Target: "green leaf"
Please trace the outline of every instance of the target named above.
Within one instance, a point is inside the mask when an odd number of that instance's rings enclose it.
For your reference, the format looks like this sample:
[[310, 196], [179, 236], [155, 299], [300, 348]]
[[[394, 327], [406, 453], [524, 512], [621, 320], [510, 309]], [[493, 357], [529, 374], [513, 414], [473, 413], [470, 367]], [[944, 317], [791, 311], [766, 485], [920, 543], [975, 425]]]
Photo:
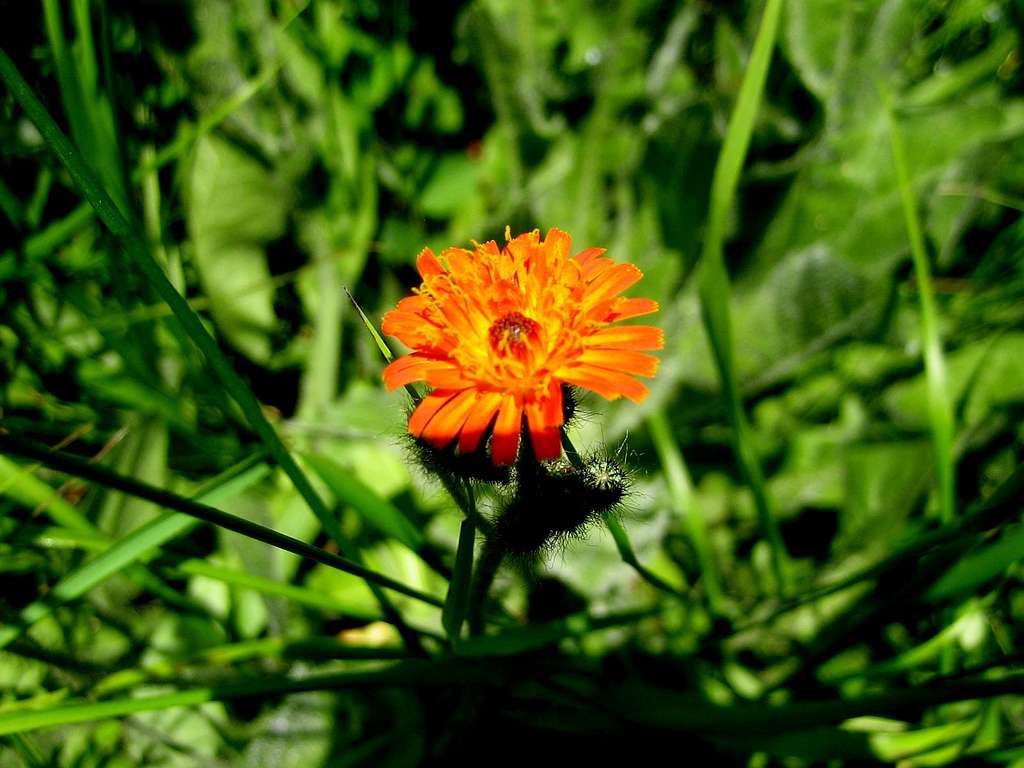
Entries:
[[196, 143], [189, 173], [188, 224], [194, 247], [195, 263], [204, 291], [210, 298], [210, 308], [217, 325], [231, 344], [257, 362], [267, 363], [271, 350], [269, 335], [277, 324], [273, 308], [274, 291], [264, 249], [265, 244], [283, 234], [289, 205], [287, 188], [260, 164], [224, 140], [209, 134]]
[[450, 216], [469, 201], [476, 194], [479, 171], [479, 163], [475, 162], [465, 153], [443, 155], [433, 171], [420, 195], [419, 208], [428, 216], [439, 218]]
[[1004, 573], [1016, 563], [1024, 558], [1024, 526], [1018, 525], [1004, 532], [997, 540], [969, 552], [954, 564], [924, 593], [924, 601], [932, 603], [943, 602], [967, 595], [987, 584]]
[[385, 535], [393, 537], [414, 551], [418, 551], [425, 543], [425, 538], [416, 526], [401, 511], [346, 469], [324, 455], [316, 454], [307, 454], [302, 457], [314, 470], [330, 490], [338, 503], [352, 507], [359, 515]]

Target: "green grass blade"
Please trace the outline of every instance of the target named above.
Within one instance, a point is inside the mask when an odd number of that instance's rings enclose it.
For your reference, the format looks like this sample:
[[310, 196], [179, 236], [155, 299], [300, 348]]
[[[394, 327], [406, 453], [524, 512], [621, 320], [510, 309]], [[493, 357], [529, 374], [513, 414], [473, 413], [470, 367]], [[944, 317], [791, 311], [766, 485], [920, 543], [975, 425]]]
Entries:
[[1009, 673], [1001, 676], [940, 679], [916, 686], [833, 699], [799, 700], [773, 705], [761, 702], [728, 706], [715, 706], [683, 692], [658, 688], [630, 691], [624, 700], [614, 701], [610, 697], [605, 701], [631, 722], [681, 732], [709, 735], [730, 734], [739, 729], [746, 733], [775, 733], [837, 723], [860, 716], [892, 716], [918, 713], [923, 709], [946, 703], [1019, 694], [1024, 684], [1024, 673]]
[[[378, 587], [386, 588], [438, 607], [443, 604], [437, 598], [412, 588], [349, 559], [337, 555], [271, 529], [172, 493], [147, 485], [68, 455], [49, 451], [45, 447], [0, 433], [0, 449], [41, 463], [63, 472], [85, 479], [194, 517], [305, 558], [354, 575]], [[388, 615], [389, 620], [395, 620], [394, 616]]]
[[442, 615], [442, 624], [453, 647], [460, 641], [461, 630], [468, 609], [476, 532], [476, 527], [472, 518], [466, 517], [461, 524], [454, 568]]
[[683, 517], [696, 551], [711, 612], [715, 614], [721, 614], [722, 591], [708, 536], [705, 520], [695, 498], [690, 477], [680, 450], [672, 436], [667, 419], [661, 410], [657, 410], [648, 416], [647, 425], [656, 451], [663, 467], [671, 496], [677, 512]]
[[284, 661], [393, 660], [409, 658], [409, 654], [400, 647], [354, 645], [344, 642], [333, 636], [325, 637], [314, 636], [305, 638], [282, 638], [276, 637], [242, 641], [203, 649], [195, 653], [172, 659], [155, 659], [135, 668], [119, 670], [99, 680], [89, 691], [93, 697], [102, 698], [145, 684], [172, 678], [186, 665], [201, 665], [218, 668], [255, 659], [276, 659]]
[[79, 510], [70, 504], [52, 487], [34, 476], [32, 467], [20, 466], [0, 454], [0, 496], [6, 496], [29, 508], [42, 510], [59, 525], [80, 532], [88, 532], [93, 530], [93, 526], [82, 514]]
[[362, 620], [373, 621], [382, 619], [378, 612], [369, 611], [358, 601], [349, 601], [321, 592], [255, 575], [239, 570], [215, 565], [203, 560], [191, 559], [176, 565], [171, 570], [180, 576], [198, 576], [208, 578], [232, 586], [276, 597], [280, 597], [297, 604]]
[[425, 538], [418, 528], [408, 519], [404, 513], [336, 462], [323, 455], [311, 454], [304, 454], [303, 459], [316, 473], [330, 490], [338, 502], [351, 507], [373, 526], [386, 535], [394, 538], [414, 551], [418, 551], [425, 545]]
[[0, 736], [77, 723], [81, 723], [179, 707], [197, 706], [208, 702], [256, 696], [268, 696], [324, 690], [405, 686], [446, 688], [461, 685], [502, 686], [507, 678], [501, 666], [477, 663], [407, 660], [369, 670], [304, 676], [299, 678], [263, 676], [220, 685], [179, 691], [169, 694], [133, 697], [96, 702], [72, 702], [44, 709], [21, 709], [0, 714]]
[[998, 540], [970, 552], [953, 564], [923, 595], [924, 602], [935, 603], [943, 602], [967, 595], [977, 590], [1006, 572], [1016, 563], [1024, 558], [1024, 526], [1019, 525], [1005, 532]]
[[698, 275], [698, 285], [703, 317], [719, 374], [733, 431], [734, 445], [740, 467], [753, 495], [763, 533], [771, 548], [773, 566], [779, 589], [784, 595], [789, 589], [789, 572], [788, 557], [774, 516], [759, 458], [754, 449], [736, 378], [731, 319], [731, 290], [723, 252], [727, 217], [732, 207], [739, 178], [749, 145], [758, 108], [764, 89], [779, 23], [782, 0], [767, 0], [762, 20], [716, 165], [711, 189], [710, 206]]
[[[193, 342], [200, 350], [275, 462], [286, 474], [327, 532], [350, 561], [359, 560], [358, 551], [342, 532], [341, 528], [266, 418], [256, 397], [235, 371], [198, 316], [170, 282], [142, 239], [119, 210], [81, 155], [62, 132], [4, 51], [0, 49], [0, 76], [49, 146], [69, 172], [82, 193], [155, 291], [169, 306]], [[400, 620], [400, 616], [379, 588], [379, 583], [371, 583], [370, 587], [386, 612]]]
[[889, 132], [894, 167], [908, 236], [920, 301], [920, 323], [928, 396], [928, 411], [934, 449], [934, 455], [941, 519], [943, 523], [951, 522], [955, 515], [955, 478], [953, 452], [954, 425], [952, 404], [950, 400], [945, 360], [940, 337], [930, 269], [912, 185], [909, 174], [902, 132], [893, 111], [892, 100], [885, 86], [881, 86]]
[[[369, 319], [346, 286], [344, 289], [349, 299], [359, 316], [364, 326], [370, 334], [386, 363], [393, 362], [394, 356], [386, 342]], [[404, 387], [415, 405], [421, 400], [422, 396], [413, 384], [406, 384]]]
[[[48, 593], [46, 599], [31, 603], [20, 612], [18, 621], [0, 629], [0, 650], [35, 623], [51, 613], [57, 607], [80, 597], [107, 579], [134, 563], [144, 559], [167, 542], [182, 535], [198, 523], [197, 519], [181, 513], [170, 513], [162, 516], [144, 525], [118, 541], [112, 542], [105, 551], [61, 579]], [[263, 459], [263, 455], [257, 455], [244, 461], [203, 485], [194, 498], [198, 501], [208, 501], [217, 497], [220, 488], [233, 480], [236, 490], [240, 474], [245, 476], [243, 482], [251, 484], [266, 475], [267, 467], [258, 465]]]

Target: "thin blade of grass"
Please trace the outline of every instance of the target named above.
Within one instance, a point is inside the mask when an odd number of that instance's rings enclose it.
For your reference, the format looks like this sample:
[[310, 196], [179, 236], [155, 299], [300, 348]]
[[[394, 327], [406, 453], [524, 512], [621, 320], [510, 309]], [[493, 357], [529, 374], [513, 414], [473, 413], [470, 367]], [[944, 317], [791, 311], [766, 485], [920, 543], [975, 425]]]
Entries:
[[93, 530], [93, 526], [82, 514], [79, 510], [70, 504], [52, 487], [34, 476], [33, 467], [20, 466], [0, 455], [0, 496], [6, 496], [31, 509], [42, 510], [59, 525], [80, 532], [88, 532]]
[[733, 433], [734, 448], [741, 471], [752, 492], [762, 531], [771, 548], [773, 569], [781, 595], [788, 592], [790, 583], [788, 556], [774, 516], [763, 472], [753, 444], [737, 381], [732, 335], [731, 290], [723, 252], [727, 217], [732, 207], [739, 178], [749, 145], [758, 108], [764, 89], [776, 37], [782, 5], [781, 0], [767, 0], [761, 23], [715, 169], [711, 191], [710, 205], [698, 275], [698, 286], [703, 318], [720, 378]]
[[[390, 363], [394, 360], [394, 355], [385, 341], [359, 305], [347, 287], [344, 289], [351, 303], [358, 314], [364, 326], [371, 335], [374, 341], [386, 363]], [[403, 387], [409, 395], [414, 405], [419, 403], [422, 398], [421, 393], [411, 384], [407, 384]]]
[[663, 467], [671, 496], [678, 513], [683, 517], [696, 551], [711, 612], [717, 615], [721, 613], [722, 593], [717, 568], [714, 562], [704, 517], [695, 499], [689, 474], [681, 452], [672, 436], [668, 422], [662, 410], [656, 410], [648, 416], [647, 425], [654, 446]]
[[[170, 513], [162, 516], [144, 525], [118, 541], [110, 542], [108, 548], [99, 555], [65, 576], [47, 593], [46, 599], [33, 602], [21, 610], [17, 621], [0, 629], [0, 649], [5, 647], [35, 623], [52, 613], [55, 608], [80, 597], [107, 579], [131, 565], [144, 559], [165, 543], [180, 536], [199, 523], [197, 519], [181, 513]], [[245, 460], [204, 484], [194, 497], [196, 501], [207, 501], [216, 496], [222, 485], [246, 475], [245, 481], [252, 484], [266, 474], [267, 468], [257, 466], [265, 458], [259, 454]]]
[[358, 563], [260, 525], [172, 493], [139, 482], [65, 454], [51, 452], [43, 447], [0, 432], [0, 449], [41, 463], [63, 472], [79, 477], [180, 512], [308, 559], [352, 574], [380, 588], [386, 588], [441, 608], [442, 602], [436, 598], [369, 569]]
[[365, 606], [356, 601], [348, 601], [329, 594], [251, 574], [240, 570], [219, 566], [203, 560], [191, 559], [175, 565], [170, 570], [179, 577], [200, 576], [236, 587], [286, 599], [294, 603], [367, 621], [374, 621], [382, 619], [378, 611], [367, 611]]
[[[171, 283], [131, 224], [119, 210], [85, 160], [59, 128], [5, 52], [0, 49], [0, 76], [49, 146], [69, 172], [82, 193], [155, 291], [169, 306], [194, 344], [198, 347], [217, 376], [238, 405], [252, 429], [262, 441], [273, 460], [285, 473], [311, 510], [348, 560], [356, 564], [359, 558], [358, 550], [347, 538], [264, 414], [256, 397], [233, 368], [198, 316]], [[401, 630], [403, 625], [400, 615], [380, 588], [379, 582], [371, 582], [370, 586], [386, 614], [393, 617]], [[406, 637], [407, 642], [416, 643], [416, 636], [410, 632]]]
[[954, 428], [953, 409], [949, 394], [946, 366], [939, 330], [930, 267], [912, 185], [909, 175], [903, 136], [893, 110], [892, 99], [887, 87], [880, 85], [889, 133], [894, 166], [910, 247], [920, 302], [920, 324], [927, 389], [929, 423], [932, 436], [941, 520], [944, 524], [951, 522], [955, 515], [955, 477], [953, 451]]
[[355, 645], [344, 642], [333, 636], [325, 637], [313, 637], [304, 638], [263, 638], [236, 642], [203, 649], [195, 653], [171, 659], [157, 659], [135, 668], [120, 670], [104, 677], [89, 689], [90, 696], [102, 698], [146, 684], [172, 678], [185, 666], [208, 666], [220, 668], [253, 659], [268, 659], [312, 661], [351, 660], [393, 660], [409, 658], [409, 653], [400, 647]]
[[0, 736], [52, 727], [119, 717], [146, 712], [201, 705], [210, 702], [255, 696], [261, 697], [324, 690], [405, 686], [410, 687], [448, 687], [462, 685], [481, 685], [499, 687], [506, 683], [508, 676], [502, 665], [439, 660], [407, 660], [369, 670], [305, 676], [299, 678], [264, 676], [221, 685], [183, 690], [168, 694], [134, 697], [97, 702], [72, 702], [44, 709], [23, 709], [0, 714]]

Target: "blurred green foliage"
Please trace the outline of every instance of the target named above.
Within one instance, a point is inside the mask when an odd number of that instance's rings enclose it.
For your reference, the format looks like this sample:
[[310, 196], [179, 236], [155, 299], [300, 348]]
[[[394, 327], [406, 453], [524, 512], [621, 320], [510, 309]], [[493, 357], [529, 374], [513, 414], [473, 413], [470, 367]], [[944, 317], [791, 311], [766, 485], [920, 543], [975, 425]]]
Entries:
[[[714, 170], [764, 9], [762, 2], [475, 2], [431, 4], [265, 0], [146, 3], [47, 0], [9, 6], [0, 42], [253, 391], [371, 569], [444, 601], [460, 536], [460, 506], [416, 464], [402, 438], [408, 398], [382, 391], [380, 350], [341, 290], [345, 286], [374, 321], [416, 283], [416, 253], [554, 225], [645, 270], [639, 294], [659, 299], [667, 343], [651, 397], [641, 406], [590, 400], [573, 440], [585, 451], [623, 449], [635, 479], [621, 518], [638, 567], [603, 529], [532, 564], [506, 565], [497, 576], [488, 634], [449, 644], [438, 606], [390, 593], [431, 657], [411, 660], [364, 579], [239, 535], [163, 513], [156, 504], [0, 455], [0, 766], [410, 765], [527, 755], [555, 737], [591, 761], [681, 747], [696, 764], [802, 765], [838, 761], [938, 765], [970, 760], [1024, 766], [1024, 682], [1019, 673], [1024, 605], [1020, 503], [1024, 402], [1024, 105], [1021, 41], [1024, 7], [1016, 0], [787, 0], [726, 235], [737, 382], [792, 570], [793, 594], [780, 598], [752, 496], [730, 449], [733, 433], [701, 314], [695, 280]], [[0, 92], [0, 429], [87, 457], [132, 478], [329, 549], [335, 545], [282, 472], [269, 470], [241, 411], [120, 245], [100, 224], [9, 89]], [[941, 526], [919, 297], [889, 130], [897, 123], [931, 266], [954, 423], [956, 522]], [[495, 494], [479, 488], [480, 510], [489, 515]]]

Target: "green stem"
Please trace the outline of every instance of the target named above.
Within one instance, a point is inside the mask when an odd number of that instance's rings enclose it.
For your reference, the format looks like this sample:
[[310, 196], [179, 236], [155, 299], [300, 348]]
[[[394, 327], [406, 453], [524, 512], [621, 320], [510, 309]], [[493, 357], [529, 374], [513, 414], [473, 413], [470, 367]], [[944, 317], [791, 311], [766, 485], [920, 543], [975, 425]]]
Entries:
[[476, 531], [475, 523], [471, 517], [466, 517], [461, 525], [454, 567], [442, 615], [442, 622], [452, 647], [457, 646], [468, 608]]
[[772, 551], [772, 564], [780, 595], [788, 593], [790, 585], [788, 556], [774, 516], [762, 469], [752, 442], [752, 437], [741, 400], [736, 374], [732, 336], [730, 284], [723, 253], [727, 217], [732, 207], [740, 174], [750, 142], [757, 110], [764, 88], [778, 27], [782, 0], [768, 0], [743, 81], [716, 166], [712, 184], [710, 207], [698, 275], [698, 285], [702, 314], [721, 381], [728, 414], [732, 426], [734, 448], [741, 471], [751, 490], [762, 530]]
[[[612, 536], [622, 560], [636, 571], [641, 578], [655, 588], [674, 597], [689, 600], [689, 596], [684, 592], [655, 574], [640, 563], [633, 548], [627, 532], [613, 511], [609, 511], [603, 517], [603, 521]], [[561, 436], [562, 446], [571, 464], [579, 471], [585, 467], [582, 459], [564, 429]]]
[[474, 636], [481, 635], [484, 629], [484, 609], [491, 586], [505, 554], [500, 547], [495, 544], [493, 538], [487, 538], [474, 572], [469, 601], [468, 617], [470, 634]]

